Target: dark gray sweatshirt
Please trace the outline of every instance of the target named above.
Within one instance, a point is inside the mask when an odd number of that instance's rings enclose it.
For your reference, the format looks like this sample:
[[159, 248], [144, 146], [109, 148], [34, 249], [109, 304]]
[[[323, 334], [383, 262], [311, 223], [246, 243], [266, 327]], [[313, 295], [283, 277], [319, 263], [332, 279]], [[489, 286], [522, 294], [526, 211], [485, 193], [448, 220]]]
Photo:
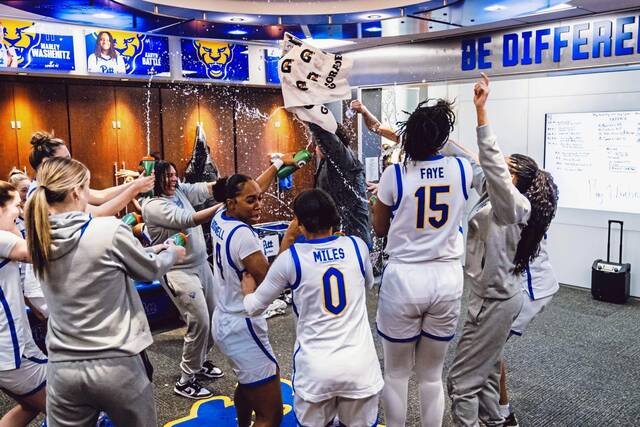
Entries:
[[51, 262], [41, 282], [44, 295], [50, 310], [48, 325], [47, 344], [50, 362], [95, 359], [128, 356], [138, 354], [153, 342], [142, 303], [131, 278], [143, 281], [150, 281], [161, 277], [176, 262], [176, 254], [167, 251], [157, 254], [144, 249], [125, 224], [113, 217], [94, 218], [83, 212], [69, 212], [50, 216], [52, 239], [52, 253]]
[[472, 281], [472, 291], [481, 298], [506, 299], [522, 291], [521, 277], [513, 274], [515, 266], [513, 261], [520, 238], [522, 228], [527, 224], [531, 209], [530, 202], [514, 185], [504, 156], [497, 144], [490, 127], [486, 125], [477, 128], [480, 165], [452, 144], [448, 144], [443, 151], [444, 155], [452, 154], [466, 157], [471, 161], [474, 172], [473, 186], [481, 197], [470, 211], [466, 249], [466, 260], [465, 271]]

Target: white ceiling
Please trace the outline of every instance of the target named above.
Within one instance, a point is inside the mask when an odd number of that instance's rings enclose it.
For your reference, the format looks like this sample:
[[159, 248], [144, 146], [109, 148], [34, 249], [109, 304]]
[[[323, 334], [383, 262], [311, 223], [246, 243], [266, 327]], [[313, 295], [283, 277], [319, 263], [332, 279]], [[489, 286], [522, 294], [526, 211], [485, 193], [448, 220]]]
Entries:
[[382, 9], [402, 7], [422, 2], [416, 1], [384, 0], [317, 0], [313, 1], [307, 0], [214, 0], [143, 0], [150, 3], [162, 6], [168, 6], [209, 12], [258, 14], [273, 15], [298, 15], [302, 14], [317, 15], [323, 15], [366, 12]]

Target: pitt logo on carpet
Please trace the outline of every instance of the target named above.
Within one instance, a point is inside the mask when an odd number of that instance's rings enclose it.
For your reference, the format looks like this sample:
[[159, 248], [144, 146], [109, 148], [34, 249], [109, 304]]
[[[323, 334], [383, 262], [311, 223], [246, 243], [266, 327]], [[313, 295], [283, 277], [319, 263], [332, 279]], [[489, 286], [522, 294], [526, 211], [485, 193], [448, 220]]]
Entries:
[[75, 69], [74, 61], [73, 40], [72, 35], [56, 34], [51, 31], [43, 31], [39, 29], [47, 26], [43, 24], [38, 24], [28, 21], [1, 19], [0, 23], [4, 29], [4, 38], [2, 42], [4, 49], [8, 49], [14, 52], [17, 58], [17, 68], [71, 70]]
[[248, 63], [248, 50], [246, 46], [231, 43], [194, 39], [181, 39], [182, 53], [182, 59], [183, 77], [201, 78], [219, 80], [249, 80]]

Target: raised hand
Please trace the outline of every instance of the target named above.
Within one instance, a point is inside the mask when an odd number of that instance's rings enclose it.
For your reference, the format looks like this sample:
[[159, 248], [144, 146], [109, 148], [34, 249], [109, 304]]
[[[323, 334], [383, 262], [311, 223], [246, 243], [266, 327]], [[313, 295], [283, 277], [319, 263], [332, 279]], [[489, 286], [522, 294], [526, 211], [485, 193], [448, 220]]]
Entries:
[[473, 101], [477, 109], [478, 108], [484, 108], [490, 91], [489, 86], [489, 79], [485, 73], [481, 73], [481, 79], [475, 84], [474, 89], [474, 96]]

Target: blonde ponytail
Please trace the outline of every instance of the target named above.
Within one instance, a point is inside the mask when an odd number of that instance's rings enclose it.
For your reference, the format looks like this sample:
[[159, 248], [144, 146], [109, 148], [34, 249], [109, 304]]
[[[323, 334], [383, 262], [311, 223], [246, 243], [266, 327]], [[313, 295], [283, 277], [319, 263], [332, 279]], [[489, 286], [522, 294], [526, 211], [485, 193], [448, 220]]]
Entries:
[[25, 207], [26, 238], [34, 270], [38, 278], [42, 278], [50, 262], [51, 240], [51, 229], [49, 219], [49, 209], [51, 205], [63, 202], [71, 191], [86, 184], [89, 178], [89, 171], [84, 165], [76, 160], [56, 157], [49, 159], [40, 166], [37, 173], [37, 181], [39, 185], [28, 200]]

